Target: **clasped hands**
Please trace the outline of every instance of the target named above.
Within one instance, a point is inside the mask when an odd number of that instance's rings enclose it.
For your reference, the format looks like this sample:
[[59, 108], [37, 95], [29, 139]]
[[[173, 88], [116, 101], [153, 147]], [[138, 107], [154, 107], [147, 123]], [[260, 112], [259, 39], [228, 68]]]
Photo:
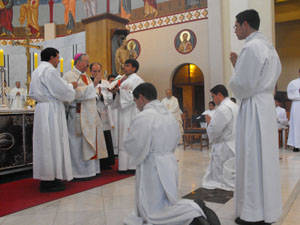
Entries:
[[233, 66], [234, 68], [238, 57], [238, 54], [234, 52], [231, 52], [230, 55], [230, 60]]
[[209, 124], [211, 120], [211, 117], [209, 115], [205, 115], [205, 119], [207, 124]]

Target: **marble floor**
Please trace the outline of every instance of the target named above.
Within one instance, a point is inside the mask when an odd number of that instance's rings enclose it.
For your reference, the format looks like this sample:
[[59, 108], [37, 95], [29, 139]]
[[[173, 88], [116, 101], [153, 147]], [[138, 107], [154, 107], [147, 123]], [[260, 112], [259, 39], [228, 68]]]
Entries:
[[[134, 176], [126, 179], [63, 198], [34, 207], [12, 214], [0, 218], [0, 225], [117, 225], [121, 224], [124, 217], [131, 212], [134, 204]], [[295, 153], [291, 150], [281, 149], [280, 154], [282, 159], [280, 160], [281, 166], [280, 174], [282, 189], [282, 198], [284, 209], [283, 215], [276, 225], [282, 224], [285, 225], [295, 225], [300, 224], [300, 219], [299, 215], [300, 207], [300, 171], [300, 153]], [[200, 151], [195, 144], [194, 149], [187, 148], [184, 152], [182, 146], [179, 146], [176, 151], [179, 167], [179, 198], [187, 194], [201, 186], [201, 181], [209, 161], [209, 150], [205, 149]], [[216, 211], [221, 221], [222, 225], [234, 225], [234, 202], [231, 200], [225, 204], [207, 203], [207, 206]]]

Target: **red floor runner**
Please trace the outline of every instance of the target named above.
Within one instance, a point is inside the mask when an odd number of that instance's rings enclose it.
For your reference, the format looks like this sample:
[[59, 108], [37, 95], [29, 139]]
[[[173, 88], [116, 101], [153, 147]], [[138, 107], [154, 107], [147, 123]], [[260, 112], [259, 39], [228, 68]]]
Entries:
[[39, 180], [35, 180], [31, 178], [24, 179], [3, 184], [0, 184], [0, 217], [9, 214], [31, 207], [44, 203], [51, 201], [77, 193], [113, 182], [132, 176], [133, 175], [119, 174], [117, 171], [118, 166], [116, 162], [116, 164], [112, 170], [102, 170], [100, 175], [89, 181], [81, 181], [73, 182], [71, 181], [66, 183], [66, 190], [61, 192], [47, 193], [39, 193]]

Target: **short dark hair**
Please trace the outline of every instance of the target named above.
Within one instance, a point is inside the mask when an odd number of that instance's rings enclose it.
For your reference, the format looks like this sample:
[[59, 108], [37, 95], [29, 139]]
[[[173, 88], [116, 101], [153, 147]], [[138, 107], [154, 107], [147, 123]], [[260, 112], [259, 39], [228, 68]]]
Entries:
[[230, 98], [232, 102], [236, 103], [236, 99], [233, 97]]
[[92, 67], [96, 64], [98, 64], [101, 68], [102, 70], [102, 65], [101, 64], [97, 62], [94, 62], [90, 64], [89, 67], [90, 71], [92, 71]]
[[56, 57], [59, 53], [60, 52], [56, 49], [51, 47], [48, 47], [41, 51], [40, 55], [41, 57], [41, 61], [48, 61], [46, 62], [50, 61], [51, 57], [51, 56]]
[[274, 100], [279, 102], [282, 103], [283, 101], [282, 96], [281, 98], [280, 94], [276, 93], [274, 97]]
[[209, 105], [212, 104], [215, 108], [215, 104], [212, 100], [211, 102], [210, 100]]
[[135, 88], [133, 92], [133, 95], [135, 99], [138, 99], [140, 95], [144, 96], [146, 99], [152, 101], [157, 99], [157, 93], [156, 89], [153, 84], [149, 83], [142, 83]]
[[216, 95], [219, 93], [221, 93], [224, 97], [228, 97], [228, 92], [225, 86], [220, 84], [221, 85], [217, 85], [213, 87], [210, 91], [212, 93]]
[[236, 15], [236, 21], [241, 25], [242, 25], [244, 21], [248, 21], [247, 22], [250, 26], [251, 27], [256, 30], [259, 30], [260, 23], [260, 19], [259, 15], [257, 11], [253, 9], [251, 9], [243, 11]]
[[114, 78], [115, 80], [116, 76], [117, 75], [110, 74], [107, 78], [108, 81], [110, 78]]
[[74, 65], [75, 65], [79, 62], [77, 61], [81, 61], [83, 56], [84, 56], [88, 55], [85, 53], [83, 53], [79, 55], [79, 57], [75, 60]]
[[127, 59], [124, 64], [131, 64], [133, 68], [136, 68], [135, 72], [137, 72], [139, 68], [139, 64], [137, 60], [133, 59]]

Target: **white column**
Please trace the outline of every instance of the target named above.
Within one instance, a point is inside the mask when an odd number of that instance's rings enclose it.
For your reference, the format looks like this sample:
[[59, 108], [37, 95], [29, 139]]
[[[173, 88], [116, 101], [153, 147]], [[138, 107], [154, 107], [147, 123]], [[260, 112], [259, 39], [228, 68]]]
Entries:
[[223, 50], [223, 38], [222, 25], [223, 27], [222, 21], [221, 0], [208, 0], [208, 25], [209, 47], [209, 58], [210, 80], [210, 85], [209, 89], [218, 84], [224, 84], [224, 73]]

